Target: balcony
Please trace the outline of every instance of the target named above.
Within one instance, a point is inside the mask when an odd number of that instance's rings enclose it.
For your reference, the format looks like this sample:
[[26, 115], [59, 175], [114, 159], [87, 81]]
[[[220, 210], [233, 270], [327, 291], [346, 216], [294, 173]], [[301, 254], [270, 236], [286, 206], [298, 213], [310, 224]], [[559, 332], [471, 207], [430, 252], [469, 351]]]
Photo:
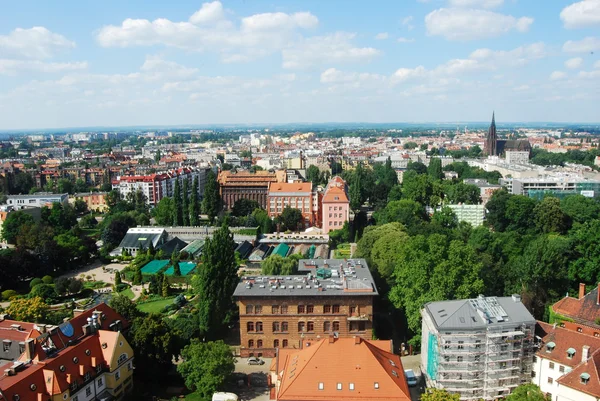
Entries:
[[360, 315], [353, 315], [348, 317], [347, 320], [350, 321], [368, 321], [370, 320], [368, 315], [364, 314]]

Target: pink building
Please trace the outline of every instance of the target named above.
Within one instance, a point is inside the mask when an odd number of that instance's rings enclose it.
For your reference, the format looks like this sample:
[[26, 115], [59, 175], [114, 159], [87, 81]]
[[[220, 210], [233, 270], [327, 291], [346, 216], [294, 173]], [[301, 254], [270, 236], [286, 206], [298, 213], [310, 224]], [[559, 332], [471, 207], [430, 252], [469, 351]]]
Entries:
[[323, 232], [327, 233], [332, 230], [341, 229], [345, 222], [349, 220], [349, 199], [347, 193], [347, 186], [345, 181], [339, 176], [335, 176], [329, 181], [322, 200], [322, 224]]

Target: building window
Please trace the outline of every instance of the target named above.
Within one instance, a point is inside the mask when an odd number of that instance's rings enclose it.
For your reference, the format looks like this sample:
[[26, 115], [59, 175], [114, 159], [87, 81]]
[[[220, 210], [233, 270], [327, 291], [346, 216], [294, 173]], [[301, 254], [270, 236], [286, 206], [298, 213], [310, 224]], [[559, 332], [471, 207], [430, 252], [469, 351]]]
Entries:
[[559, 368], [559, 372], [564, 373], [565, 369], [566, 368], [562, 365], [560, 365]]
[[253, 305], [246, 305], [246, 314], [253, 314]]
[[332, 310], [334, 314], [336, 313], [340, 313], [340, 305], [333, 305], [332, 308]]
[[281, 325], [281, 331], [284, 332], [288, 332], [288, 322], [282, 322]]
[[260, 338], [258, 341], [257, 339], [257, 348], [262, 348], [263, 346], [263, 342]]
[[328, 332], [331, 331], [331, 322], [327, 321], [324, 321], [323, 326], [323, 330], [324, 332]]
[[277, 339], [276, 338], [273, 342], [273, 346], [274, 348], [278, 348], [279, 346], [279, 340]]
[[247, 331], [249, 332], [253, 332], [254, 330], [254, 323], [252, 322], [247, 322]]
[[458, 349], [460, 350], [464, 349], [464, 341], [458, 341]]
[[355, 306], [351, 306], [350, 309], [350, 316], [355, 316], [357, 313], [357, 307]]
[[256, 332], [263, 332], [263, 326], [262, 322], [256, 322]]
[[323, 390], [324, 388], [324, 384], [323, 382], [319, 382], [318, 384], [318, 388], [319, 390]]
[[457, 358], [457, 362], [463, 362], [463, 357], [462, 356], [458, 356]]
[[248, 348], [253, 348], [254, 346], [254, 340], [250, 339], [252, 340], [248, 340]]
[[288, 346], [288, 341], [287, 339], [283, 339], [282, 342], [282, 346], [283, 348], [287, 348]]
[[85, 373], [84, 377], [84, 381], [86, 382], [90, 380], [91, 379], [91, 375], [88, 371], [87, 373]]
[[354, 383], [349, 383], [349, 390], [353, 391], [354, 389]]
[[117, 371], [115, 374], [115, 378], [117, 381], [120, 380], [120, 371]]
[[340, 326], [338, 321], [334, 321], [332, 324], [332, 330], [335, 331], [339, 331], [340, 327]]
[[304, 332], [305, 330], [305, 322], [298, 322], [298, 332]]
[[126, 361], [128, 358], [127, 359], [127, 354], [124, 353], [120, 355], [118, 359], [118, 363], [119, 365]]
[[288, 309], [287, 305], [282, 305], [280, 309], [281, 313], [282, 314], [286, 314], [288, 313]]
[[297, 309], [297, 313], [300, 314], [304, 314], [305, 312], [305, 306], [303, 305], [298, 305]]
[[548, 376], [548, 381], [547, 379], [548, 384], [553, 384], [553, 378], [549, 377]]
[[338, 382], [336, 387], [337, 389], [338, 390], [342, 390], [342, 383], [340, 382]]
[[5, 352], [9, 352], [11, 347], [11, 343], [13, 343], [9, 340], [4, 340], [3, 343], [3, 351]]
[[279, 314], [279, 306], [275, 305], [273, 305], [272, 308], [272, 314]]
[[85, 391], [86, 395], [86, 397], [89, 397], [90, 396], [92, 391], [91, 392], [91, 388], [92, 387], [88, 386]]
[[254, 309], [255, 309], [255, 314], [261, 314], [262, 312], [262, 306], [260, 305], [256, 305]]
[[323, 313], [331, 313], [331, 305], [324, 305], [323, 308]]
[[549, 362], [549, 368], [553, 370], [555, 366], [554, 362]]
[[314, 305], [307, 305], [306, 308], [306, 313], [308, 314], [312, 314], [314, 311]]
[[279, 332], [280, 330], [280, 326], [279, 322], [273, 322], [272, 325], [272, 331], [275, 332]]
[[98, 378], [97, 382], [97, 386], [100, 387], [104, 386], [103, 385], [103, 378]]
[[309, 321], [308, 323], [307, 321], [307, 331], [310, 332], [314, 332], [314, 322]]

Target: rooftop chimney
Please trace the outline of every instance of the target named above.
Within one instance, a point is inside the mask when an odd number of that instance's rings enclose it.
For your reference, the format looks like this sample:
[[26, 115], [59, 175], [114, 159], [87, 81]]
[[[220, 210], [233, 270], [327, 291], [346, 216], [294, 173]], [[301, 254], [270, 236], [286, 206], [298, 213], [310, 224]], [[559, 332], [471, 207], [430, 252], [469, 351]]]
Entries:
[[578, 299], [582, 300], [585, 295], [585, 289], [586, 285], [584, 283], [580, 283], [579, 286], [579, 294]]
[[362, 339], [360, 338], [362, 337], [356, 336], [354, 338], [355, 342], [353, 342], [357, 345], [360, 344]]
[[589, 353], [590, 347], [586, 345], [583, 346], [582, 355], [582, 362], [586, 362], [587, 361], [589, 357]]
[[33, 359], [34, 355], [34, 351], [35, 345], [34, 339], [27, 339], [25, 343], [25, 349], [26, 359], [29, 360]]
[[334, 335], [332, 334], [330, 334], [329, 337], [329, 343], [334, 343], [335, 341]]

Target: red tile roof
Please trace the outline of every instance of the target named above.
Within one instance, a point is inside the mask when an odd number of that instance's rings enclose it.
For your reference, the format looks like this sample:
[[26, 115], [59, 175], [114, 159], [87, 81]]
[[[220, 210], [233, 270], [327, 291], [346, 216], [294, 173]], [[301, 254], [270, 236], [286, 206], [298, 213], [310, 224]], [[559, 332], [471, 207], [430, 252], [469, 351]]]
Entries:
[[322, 201], [324, 203], [349, 203], [349, 199], [347, 195], [346, 189], [347, 189], [346, 183], [341, 177], [337, 176], [331, 179], [328, 184]]
[[[318, 401], [332, 400], [356, 401], [369, 400], [410, 401], [409, 390], [404, 375], [404, 371], [399, 357], [381, 348], [389, 349], [391, 343], [368, 341], [358, 338], [342, 338], [331, 340], [327, 338], [294, 353], [286, 353], [277, 362], [278, 374], [280, 381], [276, 400], [285, 401]], [[337, 390], [340, 383], [341, 389]]]
[[[593, 396], [594, 397], [600, 397], [600, 351], [596, 351], [586, 362], [581, 363], [570, 372], [561, 377], [557, 380], [559, 385], [568, 387], [573, 389]], [[582, 379], [583, 374], [589, 375], [589, 379], [586, 383]]]
[[[537, 322], [536, 330], [536, 334], [542, 338], [543, 346], [535, 353], [541, 358], [548, 359], [566, 366], [573, 367], [582, 362], [583, 347], [589, 347], [588, 356], [600, 349], [600, 337], [596, 337], [563, 328], [542, 322]], [[573, 348], [575, 353], [570, 359], [567, 353], [568, 348]], [[555, 346], [551, 351], [545, 346], [551, 342], [555, 343]]]
[[600, 306], [598, 303], [598, 287], [596, 287], [583, 297], [584, 298], [579, 299], [571, 297], [566, 297], [560, 300], [553, 305], [552, 308], [554, 312], [566, 317], [573, 319], [576, 321], [583, 322], [589, 325], [595, 325], [595, 320], [600, 317]]

